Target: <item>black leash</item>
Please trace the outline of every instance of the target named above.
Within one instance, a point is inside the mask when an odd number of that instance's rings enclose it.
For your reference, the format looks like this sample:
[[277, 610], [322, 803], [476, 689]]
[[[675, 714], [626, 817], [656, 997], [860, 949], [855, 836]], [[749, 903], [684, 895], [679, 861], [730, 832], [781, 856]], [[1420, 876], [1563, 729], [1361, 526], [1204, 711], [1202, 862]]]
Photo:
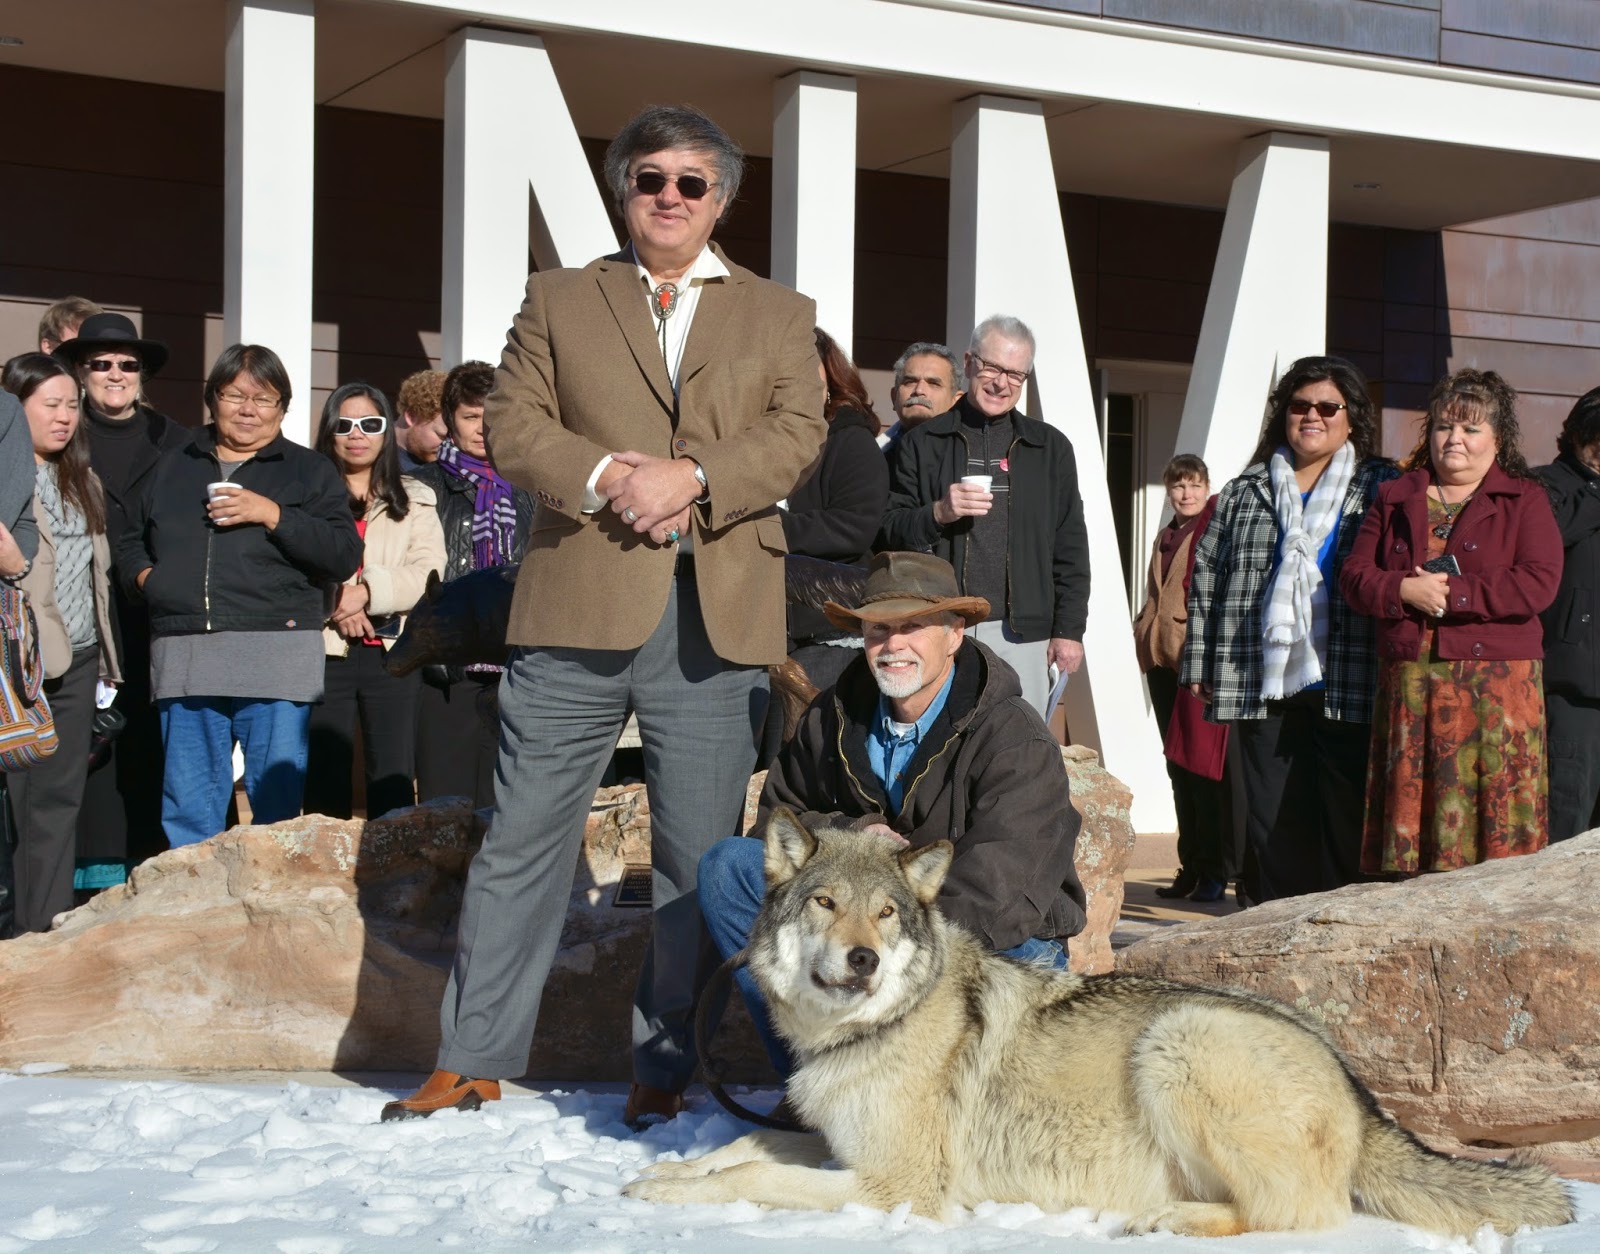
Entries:
[[695, 1015], [696, 1045], [704, 1084], [721, 1106], [737, 1118], [771, 1129], [783, 1131], [805, 1131], [798, 1124], [783, 1118], [750, 1110], [727, 1093], [721, 1081], [730, 1067], [726, 1060], [712, 1055], [709, 1050], [720, 1021], [720, 1013], [713, 1022], [712, 1007], [717, 1005], [726, 1006], [735, 970], [747, 963], [747, 950], [741, 950], [723, 963], [711, 977], [700, 996]]

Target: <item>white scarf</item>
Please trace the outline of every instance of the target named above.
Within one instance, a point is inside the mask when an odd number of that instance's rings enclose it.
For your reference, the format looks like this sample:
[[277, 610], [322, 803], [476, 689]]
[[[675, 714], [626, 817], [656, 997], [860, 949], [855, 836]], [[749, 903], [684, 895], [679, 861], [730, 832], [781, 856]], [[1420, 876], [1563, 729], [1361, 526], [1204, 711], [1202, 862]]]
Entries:
[[1357, 463], [1353, 448], [1348, 441], [1338, 449], [1303, 506], [1290, 451], [1281, 446], [1270, 459], [1269, 472], [1280, 537], [1281, 559], [1268, 590], [1263, 613], [1263, 698], [1270, 700], [1283, 699], [1321, 681], [1328, 637], [1327, 590], [1317, 561], [1322, 545], [1336, 526]]

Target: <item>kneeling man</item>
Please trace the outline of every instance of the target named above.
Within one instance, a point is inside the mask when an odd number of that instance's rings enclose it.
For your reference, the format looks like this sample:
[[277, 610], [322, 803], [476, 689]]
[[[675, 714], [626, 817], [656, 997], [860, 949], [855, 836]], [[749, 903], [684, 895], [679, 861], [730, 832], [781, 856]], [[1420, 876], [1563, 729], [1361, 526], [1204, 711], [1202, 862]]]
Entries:
[[[1010, 666], [965, 631], [990, 613], [986, 599], [960, 595], [952, 566], [925, 553], [891, 552], [874, 556], [858, 608], [829, 602], [824, 609], [835, 625], [864, 633], [864, 653], [811, 706], [767, 776], [753, 835], [722, 840], [703, 856], [698, 873], [699, 902], [709, 930], [725, 959], [744, 947], [764, 894], [762, 833], [773, 806], [788, 806], [808, 825], [873, 829], [910, 846], [952, 840], [956, 855], [938, 899], [942, 911], [999, 953], [1066, 967], [1065, 941], [1085, 924], [1085, 897], [1073, 863], [1079, 824], [1057, 740], [1023, 695], [1020, 681]], [[739, 970], [739, 985], [775, 1065], [785, 1074], [791, 1067], [746, 969]]]

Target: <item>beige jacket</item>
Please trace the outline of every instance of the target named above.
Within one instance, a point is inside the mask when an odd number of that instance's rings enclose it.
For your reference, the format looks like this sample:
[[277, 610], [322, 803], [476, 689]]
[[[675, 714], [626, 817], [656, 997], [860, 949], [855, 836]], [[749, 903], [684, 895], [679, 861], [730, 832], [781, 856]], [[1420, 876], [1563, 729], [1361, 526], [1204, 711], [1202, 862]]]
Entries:
[[694, 457], [707, 475], [709, 502], [690, 510], [699, 600], [710, 643], [720, 657], [735, 664], [766, 665], [786, 657], [783, 526], [774, 503], [791, 495], [817, 459], [827, 431], [814, 337], [815, 302], [729, 262], [730, 276], [704, 285], [683, 352], [677, 404], [632, 254], [623, 252], [578, 269], [547, 270], [530, 276], [525, 301], [512, 326], [484, 417], [490, 450], [500, 473], [535, 497], [537, 507], [513, 601], [508, 644], [627, 651], [641, 646], [662, 619], [673, 583], [674, 549], [652, 545], [607, 508], [589, 515], [580, 511], [585, 485], [605, 454], [630, 449], [658, 457]]
[[1188, 615], [1183, 585], [1191, 551], [1199, 533], [1193, 530], [1183, 541], [1175, 553], [1165, 581], [1160, 580], [1161, 560], [1159, 534], [1155, 542], [1147, 575], [1147, 599], [1134, 623], [1134, 634], [1137, 657], [1142, 673], [1159, 666], [1176, 671], [1180, 667], [1187, 629]]
[[[26, 594], [37, 618], [41, 655], [47, 678], [58, 678], [69, 669], [72, 659], [70, 637], [55, 594], [56, 548], [47, 514], [31, 505], [39, 531], [39, 548], [31, 569], [18, 585]], [[91, 536], [92, 552], [91, 576], [96, 627], [100, 657], [98, 677], [106, 682], [120, 683], [122, 678], [117, 638], [111, 623], [111, 595], [109, 577], [111, 561], [107, 536], [102, 532]], [[104, 499], [103, 489], [97, 476], [90, 471], [92, 487]]]
[[[381, 505], [368, 507], [362, 568], [346, 582], [364, 584], [369, 591], [368, 619], [375, 620], [409, 612], [422, 596], [430, 572], [444, 572], [446, 559], [445, 544], [433, 490], [408, 475], [403, 482], [411, 504], [405, 518], [396, 522]], [[348, 656], [351, 641], [328, 626], [323, 631], [326, 655], [340, 657]], [[383, 639], [385, 649], [393, 646], [392, 636]]]

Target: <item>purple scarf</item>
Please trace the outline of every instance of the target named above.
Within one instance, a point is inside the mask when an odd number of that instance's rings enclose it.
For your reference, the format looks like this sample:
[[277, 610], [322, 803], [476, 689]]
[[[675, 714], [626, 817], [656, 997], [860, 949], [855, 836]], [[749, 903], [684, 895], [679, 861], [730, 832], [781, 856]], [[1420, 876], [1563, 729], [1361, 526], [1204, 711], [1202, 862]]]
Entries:
[[480, 570], [509, 563], [514, 552], [516, 516], [513, 488], [488, 463], [465, 453], [450, 439], [439, 446], [438, 463], [448, 473], [473, 485], [476, 492], [471, 532], [474, 549], [473, 569]]

